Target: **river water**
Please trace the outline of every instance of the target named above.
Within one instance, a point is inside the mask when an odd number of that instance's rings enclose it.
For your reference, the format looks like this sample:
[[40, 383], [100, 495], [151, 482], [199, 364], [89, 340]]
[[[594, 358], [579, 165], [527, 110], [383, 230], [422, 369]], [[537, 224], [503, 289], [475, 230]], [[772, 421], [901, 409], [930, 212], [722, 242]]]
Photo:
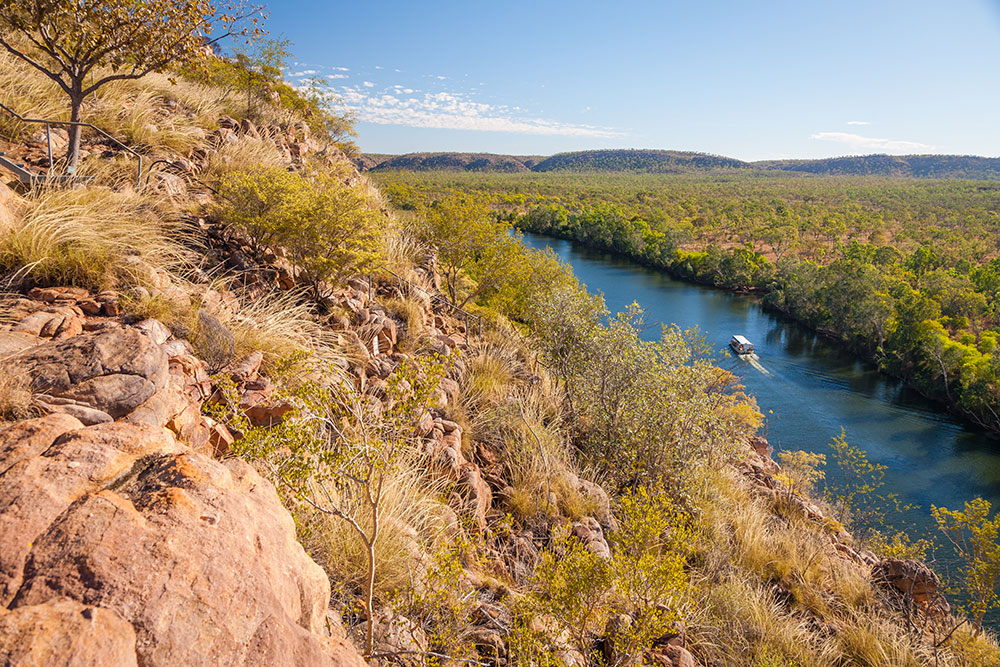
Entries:
[[[722, 351], [718, 364], [739, 375], [767, 418], [765, 435], [776, 450], [799, 449], [830, 455], [829, 441], [844, 428], [848, 442], [865, 449], [870, 460], [888, 466], [883, 491], [898, 493], [904, 502], [921, 505], [905, 517], [914, 538], [933, 530], [930, 505], [960, 509], [964, 501], [978, 495], [1000, 507], [1000, 440], [950, 416], [946, 411], [893, 379], [878, 373], [874, 366], [858, 360], [837, 345], [784, 318], [764, 311], [756, 298], [677, 281], [658, 271], [566, 241], [525, 233], [525, 243], [536, 249], [550, 247], [569, 265], [591, 292], [601, 292], [613, 313], [622, 310], [635, 300], [646, 310], [647, 324], [676, 324], [685, 330], [696, 325], [715, 349], [725, 349], [732, 334], [744, 334], [754, 345], [758, 359], [752, 363]], [[651, 326], [647, 335], [659, 336], [659, 326]]]

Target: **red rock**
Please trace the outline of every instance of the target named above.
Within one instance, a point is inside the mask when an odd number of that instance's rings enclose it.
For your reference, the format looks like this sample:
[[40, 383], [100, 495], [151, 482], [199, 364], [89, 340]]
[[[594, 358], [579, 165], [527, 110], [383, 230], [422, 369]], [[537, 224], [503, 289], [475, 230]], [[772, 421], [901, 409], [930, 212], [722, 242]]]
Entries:
[[[182, 447], [163, 429], [116, 423], [68, 431], [47, 445], [40, 432], [32, 437], [34, 445], [1, 448], [4, 455], [21, 457], [12, 467], [0, 460], [0, 580], [3, 606], [11, 610], [0, 616], [0, 627], [14, 614], [26, 616], [67, 599], [109, 612], [100, 633], [60, 622], [63, 632], [50, 632], [36, 623], [41, 641], [32, 650], [63, 650], [76, 637], [99, 656], [109, 655], [104, 644], [134, 646], [138, 664], [149, 666], [191, 664], [290, 665], [336, 665], [358, 667], [365, 663], [349, 643], [324, 637], [330, 589], [328, 579], [296, 541], [294, 523], [271, 485], [241, 460], [218, 462]], [[48, 423], [63, 420], [49, 435], [70, 424], [61, 417], [47, 417]], [[114, 614], [134, 630], [134, 642]]]
[[36, 336], [40, 336], [42, 331], [49, 323], [53, 319], [60, 318], [60, 316], [54, 313], [43, 311], [38, 311], [29, 315], [12, 327], [12, 332], [18, 332], [25, 333]]
[[260, 404], [254, 405], [244, 410], [244, 413], [253, 426], [258, 426], [271, 427], [281, 423], [286, 415], [294, 410], [294, 406], [287, 402], [283, 401], [275, 404]]
[[596, 519], [592, 517], [585, 517], [579, 521], [572, 524], [572, 534], [583, 543], [586, 548], [592, 553], [602, 559], [609, 559], [611, 555], [609, 547], [604, 537], [602, 528]]
[[432, 433], [434, 425], [434, 421], [431, 413], [425, 411], [419, 420], [417, 426], [417, 432], [422, 437], [428, 437]]
[[70, 665], [77, 667], [133, 666], [137, 664], [135, 634], [132, 625], [112, 610], [82, 604], [74, 600], [56, 598], [41, 604], [22, 607], [9, 611], [0, 607], [0, 665]]
[[33, 391], [52, 397], [63, 398], [107, 413], [116, 419], [129, 414], [166, 385], [168, 378], [168, 367], [166, 354], [136, 329], [111, 329], [105, 331], [77, 335], [67, 340], [40, 345], [12, 358], [13, 368], [30, 376]]
[[101, 304], [92, 299], [86, 299], [81, 301], [77, 304], [84, 313], [88, 315], [94, 316], [99, 314], [101, 310]]

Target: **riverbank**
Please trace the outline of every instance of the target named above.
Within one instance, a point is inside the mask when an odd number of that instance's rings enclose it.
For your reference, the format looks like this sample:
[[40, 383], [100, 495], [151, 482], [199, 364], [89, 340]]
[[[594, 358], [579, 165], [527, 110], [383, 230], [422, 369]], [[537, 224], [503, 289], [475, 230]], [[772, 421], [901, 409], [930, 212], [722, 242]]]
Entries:
[[[724, 252], [715, 247], [705, 252], [675, 251], [672, 262], [656, 261], [645, 254], [625, 251], [612, 244], [581, 240], [568, 231], [550, 225], [533, 224], [530, 214], [518, 218], [517, 226], [521, 230], [567, 241], [616, 256], [650, 269], [664, 272], [674, 279], [735, 294], [757, 296], [763, 307], [817, 333], [840, 346], [858, 358], [874, 364], [883, 373], [902, 382], [928, 400], [934, 402], [950, 414], [1000, 436], [1000, 421], [993, 405], [979, 397], [974, 403], [978, 410], [970, 409], [971, 392], [967, 391], [953, 396], [931, 377], [917, 372], [918, 360], [905, 354], [906, 350], [890, 344], [885, 332], [891, 324], [887, 315], [877, 328], [880, 332], [876, 341], [859, 337], [846, 330], [823, 325], [821, 318], [816, 316], [816, 303], [788, 298], [789, 281], [781, 277], [779, 269], [758, 254], [755, 258], [758, 267], [750, 273], [739, 273], [737, 278], [727, 278], [726, 274], [706, 269], [704, 259], [713, 250], [718, 253], [730, 252], [730, 258], [748, 252], [739, 248]], [[944, 345], [938, 356], [943, 367], [948, 347]], [[925, 330], [931, 327], [922, 319], [918, 324]], [[964, 350], [971, 355], [977, 352], [974, 348]], [[952, 378], [950, 385], [957, 385], [958, 381]], [[928, 347], [935, 341], [925, 341]]]

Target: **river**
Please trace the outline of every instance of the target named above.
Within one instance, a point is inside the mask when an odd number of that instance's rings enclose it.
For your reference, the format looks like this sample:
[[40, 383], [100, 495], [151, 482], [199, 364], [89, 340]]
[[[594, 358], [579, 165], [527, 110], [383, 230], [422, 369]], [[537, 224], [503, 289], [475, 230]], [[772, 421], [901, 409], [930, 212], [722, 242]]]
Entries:
[[[613, 313], [636, 301], [646, 310], [648, 324], [675, 324], [684, 329], [697, 325], [708, 342], [721, 351], [733, 334], [744, 334], [754, 345], [758, 360], [752, 364], [723, 351], [718, 364], [738, 374], [766, 417], [766, 436], [776, 451], [796, 448], [830, 455], [829, 441], [844, 428], [848, 442], [865, 449], [871, 461], [887, 465], [884, 492], [898, 493], [903, 501], [921, 506], [906, 516], [913, 538], [933, 531], [930, 505], [960, 509], [964, 501], [978, 495], [1000, 507], [1000, 440], [961, 421], [896, 380], [879, 373], [873, 365], [857, 359], [838, 345], [783, 317], [764, 311], [757, 298], [680, 282], [660, 272], [602, 252], [587, 249], [570, 242], [527, 233], [524, 242], [536, 249], [550, 247], [569, 265], [591, 292], [601, 292]], [[648, 335], [658, 336], [659, 326], [652, 326]]]

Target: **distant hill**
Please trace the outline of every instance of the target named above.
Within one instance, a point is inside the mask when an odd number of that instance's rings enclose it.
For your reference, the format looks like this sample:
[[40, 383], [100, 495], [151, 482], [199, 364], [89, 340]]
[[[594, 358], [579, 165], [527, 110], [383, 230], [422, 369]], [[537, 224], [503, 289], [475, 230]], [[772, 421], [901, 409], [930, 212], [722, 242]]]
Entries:
[[702, 153], [659, 150], [616, 149], [584, 151], [558, 154], [550, 157], [505, 155], [478, 153], [413, 153], [399, 156], [376, 154], [363, 155], [355, 161], [361, 171], [462, 171], [508, 173], [534, 172], [595, 173], [651, 173], [674, 174], [734, 170], [796, 172], [805, 174], [929, 178], [957, 178], [1000, 180], [1000, 159], [975, 156], [935, 155], [890, 156], [882, 154], [829, 158], [813, 160], [776, 160], [748, 162], [726, 157]]
[[701, 153], [660, 150], [630, 150], [596, 150], [557, 154], [538, 163], [532, 170], [542, 172], [556, 171], [571, 172], [630, 172], [653, 173], [681, 173], [695, 171], [708, 171], [720, 169], [733, 169], [748, 168], [750, 164], [736, 159]]
[[383, 158], [374, 167], [358, 164], [363, 169], [379, 171], [392, 170], [425, 171], [436, 170], [513, 173], [530, 171], [544, 157], [536, 156], [514, 156], [490, 154], [454, 153], [412, 153], [398, 156], [377, 156]]
[[988, 158], [975, 156], [929, 155], [894, 156], [879, 154], [875, 155], [841, 157], [815, 160], [789, 160], [752, 163], [755, 167], [829, 175], [861, 175], [930, 178], [962, 178], [1000, 180], [1000, 158]]

